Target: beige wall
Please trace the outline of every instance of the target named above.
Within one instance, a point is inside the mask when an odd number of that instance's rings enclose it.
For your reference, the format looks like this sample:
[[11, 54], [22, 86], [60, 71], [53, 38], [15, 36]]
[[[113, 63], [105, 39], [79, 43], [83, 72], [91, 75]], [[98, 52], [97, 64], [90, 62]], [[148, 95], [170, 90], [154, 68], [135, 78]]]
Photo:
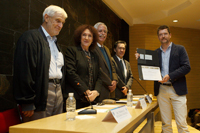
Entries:
[[[188, 107], [188, 109], [195, 108], [200, 108], [200, 30], [191, 29], [174, 27], [170, 27], [170, 28], [172, 35], [171, 41], [176, 44], [180, 44], [184, 46], [186, 48], [190, 61], [191, 69], [190, 73], [186, 75], [187, 81], [188, 92], [187, 97], [188, 103], [187, 101]], [[151, 81], [139, 81], [137, 62], [134, 55], [136, 50], [136, 48], [141, 48], [145, 49], [154, 50], [160, 47], [160, 43], [157, 37], [157, 31], [158, 25], [154, 25], [138, 24], [140, 25], [136, 25], [130, 26], [129, 36], [130, 40], [129, 48], [130, 58], [130, 62], [133, 74], [133, 75], [142, 85], [146, 89], [148, 93], [154, 94], [153, 89], [153, 82]], [[143, 94], [145, 93], [142, 89], [137, 83], [138, 82], [134, 81], [132, 87], [133, 93], [136, 94]]]

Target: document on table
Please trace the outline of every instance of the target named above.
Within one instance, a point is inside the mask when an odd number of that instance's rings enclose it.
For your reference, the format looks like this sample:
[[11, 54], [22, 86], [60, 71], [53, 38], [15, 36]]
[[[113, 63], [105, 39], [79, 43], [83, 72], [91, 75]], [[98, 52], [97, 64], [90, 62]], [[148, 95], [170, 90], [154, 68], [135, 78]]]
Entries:
[[99, 105], [101, 106], [95, 105], [92, 106], [94, 107], [104, 107], [115, 108], [121, 106], [121, 105], [110, 104], [106, 104], [104, 105]]
[[[120, 101], [116, 101], [116, 103], [127, 103], [127, 100], [118, 100]], [[137, 101], [132, 101], [133, 104], [137, 104]]]
[[86, 119], [90, 119], [97, 118], [95, 116], [85, 115], [78, 115], [77, 114], [76, 119], [81, 119], [82, 120]]
[[150, 80], [157, 81], [162, 80], [160, 69], [160, 67], [150, 66], [143, 66], [142, 64], [141, 69], [142, 67], [142, 72], [143, 80]]

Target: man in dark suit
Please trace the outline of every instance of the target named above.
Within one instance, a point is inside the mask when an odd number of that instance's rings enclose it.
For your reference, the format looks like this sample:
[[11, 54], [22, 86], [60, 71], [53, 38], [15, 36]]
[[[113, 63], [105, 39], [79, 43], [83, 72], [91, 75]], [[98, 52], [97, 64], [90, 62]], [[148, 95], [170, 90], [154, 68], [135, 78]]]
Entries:
[[62, 28], [64, 23], [67, 16], [66, 12], [61, 8], [57, 6], [51, 5], [44, 10], [43, 15], [43, 22], [39, 29], [30, 30], [22, 34], [17, 43], [14, 58], [14, 77], [13, 86], [14, 96], [16, 100], [22, 107], [23, 121], [25, 122], [38, 119], [57, 114], [62, 113], [63, 109], [63, 100], [61, 86], [63, 79], [64, 58], [57, 44], [57, 40], [56, 35], [58, 35]]
[[115, 42], [114, 46], [114, 50], [115, 54], [112, 59], [112, 61], [115, 67], [116, 72], [118, 76], [118, 82], [117, 87], [115, 91], [115, 98], [125, 98], [129, 89], [131, 89], [131, 88], [133, 81], [133, 77], [131, 69], [130, 64], [128, 61], [123, 59], [124, 53], [125, 55], [126, 46], [126, 42], [124, 41], [118, 40], [120, 41]]
[[[161, 43], [161, 47], [155, 50], [159, 53], [158, 54], [161, 71], [162, 77], [164, 78], [160, 81], [155, 81], [154, 84], [154, 93], [157, 98], [158, 101], [161, 114], [162, 124], [162, 129], [163, 133], [172, 133], [172, 127], [171, 123], [172, 119], [172, 111], [171, 105], [172, 105], [178, 130], [179, 133], [189, 133], [186, 120], [187, 114], [187, 108], [186, 101], [187, 103], [186, 95], [188, 92], [187, 90], [186, 79], [185, 75], [190, 72], [190, 68], [191, 70], [189, 59], [187, 53], [185, 49], [182, 45], [177, 45], [173, 43], [170, 41], [171, 35], [169, 27], [165, 25], [163, 25], [158, 28], [157, 32], [158, 38]], [[138, 52], [136, 53], [136, 60], [139, 56]]]
[[100, 22], [99, 22], [94, 25], [94, 26], [97, 30], [99, 37], [98, 36], [98, 41], [97, 45], [98, 45], [94, 50], [98, 56], [99, 58], [99, 63], [101, 71], [101, 78], [103, 83], [102, 84], [101, 90], [100, 94], [99, 99], [100, 102], [105, 99], [112, 98], [116, 97], [115, 96], [115, 92], [117, 81], [118, 79], [112, 62], [110, 52], [108, 48], [104, 45], [103, 45], [107, 37], [107, 31], [108, 33], [107, 27], [104, 23]]

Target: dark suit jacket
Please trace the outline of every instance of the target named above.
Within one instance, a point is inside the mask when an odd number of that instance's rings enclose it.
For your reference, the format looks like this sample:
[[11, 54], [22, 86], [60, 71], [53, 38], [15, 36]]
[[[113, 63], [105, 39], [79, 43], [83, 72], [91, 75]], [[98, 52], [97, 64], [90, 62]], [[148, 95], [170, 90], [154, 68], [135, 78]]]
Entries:
[[124, 98], [126, 97], [122, 91], [121, 91], [123, 86], [125, 86], [129, 89], [131, 89], [131, 88], [133, 81], [133, 77], [131, 69], [130, 64], [127, 60], [124, 60], [125, 66], [126, 64], [127, 73], [127, 77], [125, 78], [121, 70], [122, 70], [122, 68], [118, 59], [116, 55], [114, 57], [113, 55], [112, 61], [115, 67], [116, 72], [118, 76], [118, 82], [117, 87], [115, 91], [115, 97], [118, 98]]
[[[25, 110], [43, 111], [47, 108], [46, 107], [48, 92], [49, 72], [50, 62], [50, 54], [51, 56], [49, 45], [46, 37], [43, 32], [41, 27], [38, 29], [36, 29], [24, 32], [17, 42], [17, 45], [15, 50], [14, 63], [14, 71], [13, 82], [14, 86], [13, 88], [14, 96], [17, 102], [18, 103], [22, 105], [22, 110], [27, 109]], [[58, 50], [60, 51], [60, 49], [58, 46]]]
[[[191, 69], [189, 59], [186, 51], [184, 47], [185, 46], [179, 45], [175, 45], [173, 42], [172, 44], [170, 56], [169, 63], [169, 71], [170, 81], [172, 84], [178, 96], [179, 95], [184, 95], [188, 93], [186, 82], [186, 78], [185, 75], [190, 72]], [[156, 81], [154, 83], [154, 93], [156, 97], [159, 93], [159, 91], [160, 83]], [[159, 60], [159, 62], [161, 70], [162, 70], [162, 57], [160, 48], [159, 47], [156, 51], [158, 52]]]
[[[65, 85], [65, 77], [66, 71], [65, 70], [66, 66], [65, 65], [65, 61], [64, 64], [64, 65], [61, 70], [62, 72], [62, 79], [59, 81], [61, 81], [60, 86], [61, 84], [62, 94], [64, 94], [65, 89], [64, 91]], [[48, 44], [49, 47], [49, 45], [48, 41], [42, 29], [42, 27], [41, 27], [38, 29], [41, 34]], [[57, 40], [55, 43], [59, 52], [61, 52], [63, 55], [64, 60], [65, 60], [65, 58], [63, 52], [61, 48], [57, 42]], [[50, 50], [50, 47], [49, 48]]]
[[[64, 94], [64, 98], [65, 100], [68, 96], [68, 93], [73, 92], [76, 99], [83, 100], [85, 95], [84, 92], [90, 88], [88, 88], [89, 84], [89, 67], [87, 58], [84, 52], [81, 47], [82, 46], [68, 46], [66, 52], [65, 56], [66, 62], [66, 81], [65, 79], [66, 89], [65, 87], [66, 93]], [[98, 56], [94, 53], [90, 51], [92, 61], [93, 69], [93, 90], [97, 90], [100, 94], [101, 92], [101, 81], [99, 77], [99, 65]]]
[[[97, 46], [94, 50], [97, 55], [98, 55], [99, 59], [99, 63], [100, 67], [103, 71], [104, 73], [108, 75], [109, 78], [110, 76], [109, 77], [110, 74], [109, 69], [106, 61], [99, 47]], [[105, 99], [107, 99], [111, 97], [114, 98], [115, 96], [115, 92], [112, 92], [110, 95], [110, 91], [108, 87], [102, 78], [102, 82], [103, 84], [101, 86], [101, 91], [99, 99], [99, 101], [101, 101]], [[104, 47], [106, 52], [108, 56], [109, 60], [111, 64], [112, 74], [112, 78], [114, 78], [110, 80], [112, 81], [114, 80], [118, 81], [117, 75], [113, 64], [111, 58], [110, 52], [108, 48], [105, 45]], [[102, 73], [101, 75], [103, 75]]]

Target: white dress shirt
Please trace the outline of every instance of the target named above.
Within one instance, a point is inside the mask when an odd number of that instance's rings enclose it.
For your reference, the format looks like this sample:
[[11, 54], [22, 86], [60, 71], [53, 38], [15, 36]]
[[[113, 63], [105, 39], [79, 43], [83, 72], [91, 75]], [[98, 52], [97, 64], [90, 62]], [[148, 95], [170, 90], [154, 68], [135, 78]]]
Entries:
[[99, 47], [103, 47], [103, 45], [102, 45], [97, 42], [97, 46]]
[[63, 54], [60, 52], [59, 52], [55, 42], [56, 42], [57, 38], [55, 36], [51, 37], [43, 27], [41, 26], [44, 33], [47, 38], [47, 40], [49, 44], [51, 55], [50, 65], [49, 72], [49, 79], [55, 79], [53, 78], [61, 79], [62, 77], [62, 73], [61, 69], [63, 65], [64, 67], [64, 61]]

